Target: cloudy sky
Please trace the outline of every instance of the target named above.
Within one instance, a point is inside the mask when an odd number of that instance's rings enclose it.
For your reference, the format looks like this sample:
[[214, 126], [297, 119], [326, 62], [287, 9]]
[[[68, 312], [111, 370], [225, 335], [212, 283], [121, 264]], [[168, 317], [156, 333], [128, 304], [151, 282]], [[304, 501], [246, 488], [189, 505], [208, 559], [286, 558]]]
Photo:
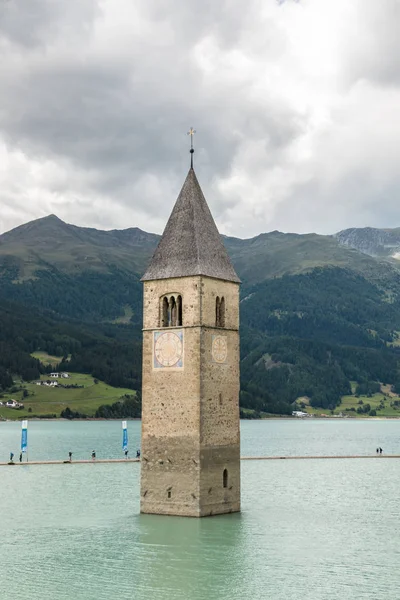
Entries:
[[189, 167], [189, 126], [195, 127], [195, 169], [221, 233], [247, 238], [269, 230], [328, 233], [354, 226], [400, 227], [400, 35], [400, 0], [248, 0], [244, 3], [233, 0], [67, 0], [0, 0], [0, 232], [52, 212], [69, 223], [107, 229], [137, 226], [148, 231], [161, 232]]

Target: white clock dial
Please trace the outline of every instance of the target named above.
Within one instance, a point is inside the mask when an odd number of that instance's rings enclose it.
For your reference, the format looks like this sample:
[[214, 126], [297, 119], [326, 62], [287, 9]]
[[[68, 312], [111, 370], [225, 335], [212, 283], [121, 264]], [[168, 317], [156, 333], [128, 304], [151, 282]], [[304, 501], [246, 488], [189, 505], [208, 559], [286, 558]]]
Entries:
[[227, 358], [228, 353], [227, 340], [226, 336], [216, 335], [218, 336], [213, 336], [212, 345], [212, 357], [215, 362], [220, 363], [225, 363]]
[[164, 332], [159, 335], [155, 341], [154, 352], [155, 352], [155, 356], [159, 364], [165, 367], [171, 367], [176, 366], [178, 362], [182, 359], [183, 353], [183, 346], [182, 341], [178, 334], [174, 332]]

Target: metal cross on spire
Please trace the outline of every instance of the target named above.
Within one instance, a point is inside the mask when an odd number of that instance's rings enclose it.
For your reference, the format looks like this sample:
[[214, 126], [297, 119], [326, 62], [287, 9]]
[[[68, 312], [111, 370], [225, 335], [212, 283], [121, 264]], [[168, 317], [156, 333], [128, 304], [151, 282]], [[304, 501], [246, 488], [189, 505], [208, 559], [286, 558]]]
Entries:
[[193, 169], [193, 155], [194, 151], [193, 144], [193, 137], [196, 132], [197, 131], [192, 128], [194, 127], [191, 127], [187, 133], [187, 135], [190, 135], [191, 145], [190, 151], [191, 157], [191, 169]]

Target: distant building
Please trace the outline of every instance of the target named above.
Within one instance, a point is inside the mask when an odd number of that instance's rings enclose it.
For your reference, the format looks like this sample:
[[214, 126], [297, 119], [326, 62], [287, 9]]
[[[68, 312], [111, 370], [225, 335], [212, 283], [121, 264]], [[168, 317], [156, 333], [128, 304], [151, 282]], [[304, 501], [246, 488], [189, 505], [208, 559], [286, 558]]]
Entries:
[[300, 411], [292, 411], [292, 416], [300, 418], [303, 418], [309, 416], [308, 413]]
[[14, 400], [11, 399], [6, 402], [6, 406], [9, 407], [13, 408], [17, 406], [18, 403]]
[[56, 372], [52, 373], [50, 373], [50, 377], [55, 378], [59, 378], [60, 374]]
[[60, 374], [61, 378], [68, 378], [71, 376], [68, 373], [64, 372], [63, 372]]
[[11, 408], [17, 409], [19, 408], [23, 408], [24, 406], [23, 404], [15, 401], [16, 400], [10, 399], [12, 400], [8, 400], [5, 404], [6, 407]]

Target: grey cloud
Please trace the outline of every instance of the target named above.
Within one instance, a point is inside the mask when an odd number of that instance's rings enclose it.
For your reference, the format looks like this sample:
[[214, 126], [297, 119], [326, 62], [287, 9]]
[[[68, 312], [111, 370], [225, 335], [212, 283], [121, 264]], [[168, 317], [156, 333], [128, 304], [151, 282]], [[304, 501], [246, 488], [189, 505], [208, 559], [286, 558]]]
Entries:
[[376, 187], [371, 180], [367, 171], [361, 170], [357, 172], [353, 172], [331, 187], [323, 187], [319, 182], [315, 180], [301, 186], [297, 190], [295, 201], [289, 200], [280, 203], [274, 217], [278, 229], [289, 232], [297, 230], [306, 233], [316, 232], [326, 234], [332, 234], [342, 229], [344, 224], [348, 227], [358, 227], [371, 226], [384, 228], [389, 226], [396, 227], [399, 222], [399, 203], [400, 177], [386, 185], [377, 192]]
[[400, 14], [400, 3], [396, 0], [383, 0], [377, 2], [357, 0], [355, 4], [357, 8], [357, 20], [353, 23], [353, 27], [348, 30], [347, 37], [343, 42], [346, 48], [347, 58], [344, 73], [348, 84], [352, 84], [360, 79], [364, 79], [387, 85], [400, 84], [400, 38], [399, 34]]
[[[161, 230], [189, 166], [187, 127], [197, 128], [195, 161], [201, 184], [223, 232], [248, 236], [270, 228], [325, 231], [337, 222], [337, 229], [352, 225], [359, 215], [377, 220], [380, 196], [376, 185], [363, 185], [370, 157], [359, 156], [359, 169], [350, 159], [347, 167], [337, 157], [336, 146], [346, 142], [347, 129], [361, 127], [350, 111], [343, 126], [339, 112], [349, 101], [347, 89], [338, 100], [335, 82], [320, 89], [296, 54], [296, 17], [311, 16], [319, 0], [278, 6], [276, 2], [248, 1], [245, 11], [237, 2], [208, 0], [195, 4], [182, 0], [171, 3], [158, 0], [82, 0], [78, 3], [31, 0], [28, 12], [15, 0], [0, 6], [0, 39], [12, 43], [0, 45], [0, 140], [19, 170], [19, 151], [35, 166], [26, 177], [26, 191], [5, 189], [10, 183], [5, 172], [1, 202], [10, 207], [1, 227], [17, 225], [26, 196], [31, 199], [27, 219], [48, 211], [81, 225], [132, 226]], [[398, 6], [393, 0], [382, 0], [388, 15], [382, 15], [373, 0], [357, 0], [358, 19], [348, 25], [350, 30], [359, 23], [360, 39], [346, 41], [345, 59], [340, 66], [338, 81], [347, 81], [349, 89], [360, 79], [384, 77], [385, 67], [396, 69], [396, 59], [389, 59], [396, 45], [393, 23]], [[394, 194], [398, 184], [396, 173], [387, 173], [387, 194]], [[336, 194], [348, 200], [333, 215]], [[394, 213], [390, 205], [380, 220]], [[378, 46], [389, 31], [383, 51]], [[329, 126], [319, 116], [326, 113]], [[324, 216], [333, 213], [328, 225]], [[382, 19], [376, 31], [377, 15]]]
[[79, 0], [79, 3], [69, 2], [57, 2], [53, 0], [0, 0], [0, 39], [7, 40], [13, 43], [29, 48], [36, 46], [44, 46], [61, 36], [75, 37], [77, 34], [88, 33], [89, 29], [93, 22], [94, 17], [100, 14], [98, 0]]
[[[246, 86], [234, 82], [226, 88], [212, 89], [202, 87], [201, 74], [193, 63], [190, 51], [204, 33], [213, 33], [221, 45], [234, 44], [246, 23], [239, 10], [233, 11], [233, 3], [226, 3], [221, 7], [210, 1], [196, 12], [185, 2], [179, 2], [171, 22], [174, 33], [173, 43], [155, 50], [150, 39], [139, 47], [133, 42], [130, 48], [133, 52], [132, 65], [127, 57], [122, 65], [113, 59], [103, 64], [101, 56], [82, 60], [76, 54], [68, 65], [63, 58], [40, 62], [16, 80], [10, 82], [4, 102], [8, 107], [1, 124], [6, 140], [34, 156], [64, 156], [81, 168], [99, 170], [94, 186], [106, 193], [118, 195], [127, 188], [127, 180], [138, 177], [146, 170], [159, 176], [172, 170], [177, 178], [182, 176], [182, 160], [177, 165], [176, 156], [186, 155], [185, 129], [194, 121], [198, 131], [196, 161], [205, 168], [207, 177], [228, 172], [232, 158], [244, 137], [265, 140], [265, 144], [277, 149], [296, 135], [297, 124], [286, 107], [274, 107], [271, 98], [249, 102]], [[158, 21], [171, 18], [169, 10], [159, 11], [159, 2], [143, 3], [144, 14]]]

